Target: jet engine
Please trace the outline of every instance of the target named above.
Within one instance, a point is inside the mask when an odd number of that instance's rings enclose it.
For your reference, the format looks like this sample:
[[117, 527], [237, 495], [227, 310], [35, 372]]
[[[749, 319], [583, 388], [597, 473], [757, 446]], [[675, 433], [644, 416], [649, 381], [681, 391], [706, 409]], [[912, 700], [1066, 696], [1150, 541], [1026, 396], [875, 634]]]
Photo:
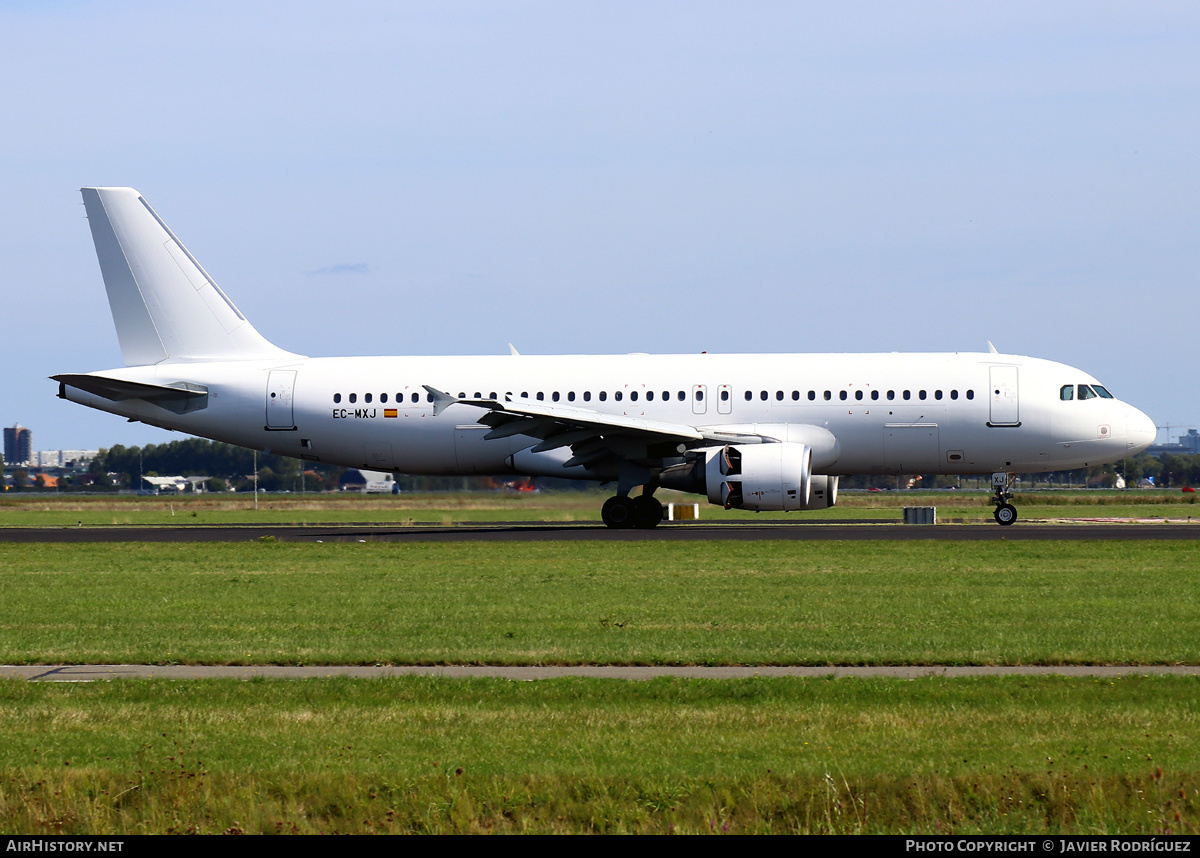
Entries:
[[705, 451], [705, 471], [707, 495], [710, 502], [724, 507], [765, 511], [801, 510], [809, 507], [812, 482], [811, 468], [812, 449], [806, 444], [786, 442], [748, 445], [730, 445]]

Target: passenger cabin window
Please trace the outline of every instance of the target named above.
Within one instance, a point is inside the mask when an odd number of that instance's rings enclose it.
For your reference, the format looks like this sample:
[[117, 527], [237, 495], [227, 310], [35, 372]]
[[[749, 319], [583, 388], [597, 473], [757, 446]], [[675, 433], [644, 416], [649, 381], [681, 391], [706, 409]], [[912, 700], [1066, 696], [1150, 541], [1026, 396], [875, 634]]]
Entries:
[[815, 401], [816, 396], [816, 392], [814, 390], [810, 390], [808, 393], [808, 399], [811, 401]]
[[840, 400], [845, 401], [847, 398], [847, 391], [844, 390], [840, 391], [839, 396]]
[[871, 395], [871, 399], [876, 402], [879, 398], [879, 390], [872, 390]]
[[677, 394], [677, 399], [681, 402], [686, 401], [686, 395], [685, 391], [680, 390]]
[[371, 403], [373, 398], [372, 393], [366, 393], [364, 396], [364, 403]]
[[585, 391], [583, 394], [583, 401], [588, 402], [591, 400], [591, 395], [590, 391]]
[[895, 396], [895, 394], [894, 390], [888, 390], [887, 393], [887, 398], [889, 401], [894, 400]]
[[966, 393], [966, 398], [969, 400], [973, 400], [974, 396], [974, 394], [973, 390], [967, 390]]
[[350, 393], [348, 399], [351, 404], [356, 403], [357, 399], [357, 393]]
[[333, 399], [334, 403], [340, 403], [341, 401], [341, 394], [339, 393], [335, 393]]
[[600, 391], [598, 394], [599, 401], [603, 402], [607, 400], [607, 391]]
[[753, 395], [751, 391], [747, 390], [744, 395], [745, 401], [752, 401]]
[[615, 401], [621, 401], [623, 397], [623, 393], [620, 391], [616, 391], [614, 394]]
[[552, 400], [557, 403], [560, 399], [560, 394], [557, 390], [552, 393]]
[[636, 391], [631, 391], [630, 396], [631, 401], [637, 401], [638, 399], [638, 392]]
[[544, 401], [545, 395], [544, 397], [544, 392], [539, 391], [536, 395], [536, 399], [539, 401]]
[[855, 391], [855, 397], [856, 401], [861, 401], [864, 396], [862, 389]]

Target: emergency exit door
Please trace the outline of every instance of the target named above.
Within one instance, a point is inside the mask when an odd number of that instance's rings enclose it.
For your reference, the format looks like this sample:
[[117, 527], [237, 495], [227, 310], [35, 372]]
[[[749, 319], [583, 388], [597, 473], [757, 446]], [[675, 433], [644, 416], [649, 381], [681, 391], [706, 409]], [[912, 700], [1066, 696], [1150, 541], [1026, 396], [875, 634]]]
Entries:
[[275, 370], [269, 372], [266, 396], [266, 430], [295, 430], [293, 400], [296, 371], [288, 370]]
[[1018, 368], [1014, 366], [991, 366], [990, 371], [990, 413], [989, 426], [1020, 426], [1018, 387]]

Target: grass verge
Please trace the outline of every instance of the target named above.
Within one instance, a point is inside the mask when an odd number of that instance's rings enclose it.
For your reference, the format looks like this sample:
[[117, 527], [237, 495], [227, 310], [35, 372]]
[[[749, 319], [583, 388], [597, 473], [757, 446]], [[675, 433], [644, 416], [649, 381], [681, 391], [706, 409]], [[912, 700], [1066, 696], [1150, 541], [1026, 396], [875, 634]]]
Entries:
[[1200, 664], [1199, 542], [731, 542], [701, 543], [520, 543], [487, 545], [418, 543], [90, 544], [0, 545], [0, 662], [19, 663], [371, 664], [375, 663], [604, 664]]
[[414, 831], [1094, 833], [1196, 831], [1200, 754], [1196, 678], [1131, 676], [1115, 681], [1058, 677], [895, 680], [660, 680], [630, 683], [575, 679], [526, 683], [405, 677], [382, 680], [115, 682], [80, 685], [0, 683], [0, 829], [32, 833], [137, 832], [410, 832]]

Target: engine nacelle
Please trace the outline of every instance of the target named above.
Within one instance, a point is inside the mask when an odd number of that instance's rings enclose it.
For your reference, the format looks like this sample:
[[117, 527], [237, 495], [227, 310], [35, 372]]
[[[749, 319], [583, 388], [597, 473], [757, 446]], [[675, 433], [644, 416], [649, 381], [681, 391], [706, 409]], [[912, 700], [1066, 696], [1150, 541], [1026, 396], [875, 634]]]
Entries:
[[809, 510], [823, 509], [832, 507], [836, 504], [839, 480], [839, 476], [812, 475], [810, 479], [810, 497], [808, 505], [803, 508]]
[[788, 442], [747, 445], [732, 445], [706, 450], [705, 469], [707, 495], [710, 502], [724, 507], [766, 511], [802, 510], [810, 507], [812, 450], [806, 444]]

